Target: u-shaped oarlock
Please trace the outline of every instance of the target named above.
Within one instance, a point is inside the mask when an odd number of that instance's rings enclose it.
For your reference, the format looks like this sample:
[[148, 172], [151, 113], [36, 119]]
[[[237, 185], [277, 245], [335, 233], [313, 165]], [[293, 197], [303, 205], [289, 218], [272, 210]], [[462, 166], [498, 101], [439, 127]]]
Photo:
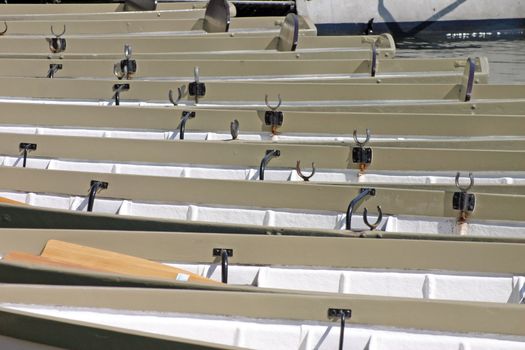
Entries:
[[92, 180], [90, 183], [90, 187], [88, 201], [88, 205], [87, 210], [88, 212], [92, 212], [96, 195], [100, 190], [109, 188], [108, 187], [108, 183], [106, 182], [96, 180]]
[[363, 215], [363, 220], [365, 224], [369, 227], [370, 231], [372, 231], [376, 229], [378, 227], [382, 220], [383, 216], [382, 210], [380, 206], [377, 206], [378, 214], [378, 216], [377, 221], [371, 224], [368, 220], [368, 213], [367, 208], [364, 208]]
[[259, 169], [259, 180], [264, 180], [266, 167], [270, 160], [274, 158], [275, 157], [280, 157], [280, 150], [266, 150], [265, 155], [261, 161]]
[[461, 175], [458, 171], [455, 177], [455, 185], [460, 191], [465, 193], [469, 191], [474, 185], [475, 181], [472, 172], [469, 173], [469, 184], [465, 187], [460, 185], [459, 181]]
[[48, 39], [49, 41], [49, 47], [51, 52], [54, 53], [58, 53], [62, 52], [66, 50], [66, 42], [65, 38], [62, 38], [66, 31], [66, 26], [64, 25], [62, 33], [58, 34], [57, 35], [54, 31], [53, 25], [51, 25], [51, 33], [55, 36], [52, 38]]
[[230, 123], [230, 131], [232, 138], [232, 140], [237, 140], [239, 133], [240, 122], [236, 119]]
[[455, 184], [459, 191], [453, 194], [453, 206], [452, 204], [454, 210], [459, 210], [460, 214], [458, 218], [458, 223], [462, 223], [466, 222], [470, 213], [474, 211], [476, 203], [476, 199], [475, 194], [469, 193], [468, 192], [474, 185], [474, 178], [472, 173], [469, 173], [469, 178], [470, 182], [466, 187], [459, 184], [460, 172], [457, 172], [455, 179]]
[[364, 141], [360, 141], [358, 138], [356, 129], [354, 129], [353, 134], [353, 138], [357, 146], [358, 147], [353, 147], [352, 152], [352, 159], [353, 163], [359, 165], [359, 171], [361, 175], [372, 162], [372, 149], [368, 147], [364, 147], [370, 140], [370, 130], [366, 128], [366, 138]]
[[268, 108], [272, 111], [277, 111], [279, 107], [280, 107], [282, 103], [282, 99], [280, 94], [278, 94], [278, 104], [275, 106], [271, 106], [268, 100], [268, 94], [266, 94], [265, 97], [265, 103]]
[[370, 140], [371, 134], [370, 136], [370, 131], [367, 127], [366, 132], [366, 137], [364, 141], [362, 143], [358, 138], [357, 133], [357, 129], [354, 129], [353, 134], [353, 138], [356, 145], [360, 147], [364, 147]]
[[57, 38], [59, 38], [65, 34], [66, 30], [66, 26], [64, 23], [63, 27], [63, 31], [59, 34], [57, 34], [55, 33], [53, 25], [50, 26], [51, 33]]
[[221, 282], [227, 284], [228, 282], [228, 271], [229, 263], [228, 258], [233, 256], [233, 249], [215, 248], [214, 247], [212, 253], [214, 257], [220, 257], [221, 259]]
[[168, 94], [169, 100], [174, 106], [178, 106], [179, 103], [182, 98], [183, 92], [181, 87], [177, 87], [177, 94], [178, 94], [176, 99], [174, 99], [173, 95], [173, 91], [174, 90], [170, 89]]
[[315, 163], [312, 162], [312, 173], [311, 171], [310, 175], [304, 175], [300, 167], [300, 160], [298, 160], [296, 164], [296, 169], [295, 169], [298, 175], [299, 176], [306, 182], [307, 182], [315, 175], [316, 171]]
[[375, 188], [361, 188], [359, 193], [349, 204], [346, 214], [346, 230], [352, 230], [351, 224], [352, 216], [355, 210], [355, 209], [365, 197], [370, 196], [375, 196], [376, 192]]
[[195, 65], [194, 70], [194, 82], [190, 82], [188, 85], [188, 92], [189, 96], [194, 96], [195, 100], [195, 103], [198, 104], [199, 102], [199, 98], [205, 96], [206, 92], [206, 86], [205, 84], [200, 82], [200, 78], [199, 67]]
[[179, 138], [180, 140], [184, 140], [185, 136], [185, 130], [186, 124], [189, 119], [195, 118], [196, 114], [196, 112], [192, 111], [183, 111], [181, 117], [179, 124], [177, 127], [179, 131]]
[[278, 104], [275, 106], [271, 106], [268, 100], [268, 93], [265, 96], [265, 103], [269, 111], [265, 111], [265, 125], [271, 126], [272, 135], [277, 135], [277, 126], [282, 126], [284, 117], [283, 112], [279, 111], [278, 110], [282, 103], [282, 99], [280, 94], [278, 94]]
[[0, 32], [0, 36], [4, 35], [8, 30], [8, 26], [6, 21], [4, 21], [4, 25], [5, 29], [4, 30]]
[[25, 168], [27, 163], [27, 156], [30, 151], [33, 151], [37, 149], [37, 144], [31, 143], [20, 143], [19, 146], [19, 150], [22, 151], [23, 155], [23, 168]]

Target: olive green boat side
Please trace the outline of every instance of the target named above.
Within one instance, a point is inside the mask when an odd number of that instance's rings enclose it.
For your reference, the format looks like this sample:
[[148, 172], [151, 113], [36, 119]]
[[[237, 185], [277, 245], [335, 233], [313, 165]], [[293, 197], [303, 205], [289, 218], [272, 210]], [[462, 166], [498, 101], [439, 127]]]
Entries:
[[[199, 97], [197, 105], [204, 104], [209, 107], [244, 108], [265, 109], [265, 96], [268, 96], [269, 104], [274, 105], [280, 94], [282, 102], [282, 109], [304, 107], [310, 108], [323, 106], [326, 110], [356, 104], [368, 104], [382, 100], [393, 102], [413, 104], [460, 102], [462, 92], [465, 88], [465, 84], [414, 84], [316, 83], [226, 82], [206, 82], [206, 92], [204, 96]], [[38, 99], [88, 101], [114, 101], [116, 90], [120, 87], [119, 98], [121, 102], [136, 102], [147, 101], [169, 104], [168, 94], [170, 90], [174, 90], [174, 99], [181, 105], [195, 105], [195, 96], [189, 96], [188, 81], [147, 81], [131, 80], [123, 82], [119, 80], [53, 79], [0, 77], [0, 96], [28, 99]], [[473, 87], [471, 104], [486, 100], [493, 102], [525, 99], [525, 91], [519, 84], [507, 85], [478, 84]], [[177, 89], [181, 93], [178, 98]]]
[[84, 230], [144, 231], [159, 232], [184, 232], [230, 234], [243, 234], [277, 236], [339, 237], [356, 237], [427, 240], [434, 241], [459, 241], [518, 243], [523, 243], [522, 239], [516, 238], [477, 236], [415, 234], [411, 233], [367, 232], [356, 233], [349, 231], [300, 228], [291, 228], [236, 224], [215, 223], [198, 221], [173, 220], [141, 217], [135, 216], [120, 216], [102, 213], [92, 213], [19, 205], [0, 203], [1, 214], [0, 219], [0, 227], [5, 228]]
[[[1, 167], [2, 190], [7, 191], [28, 193], [28, 192], [87, 197], [93, 180], [107, 182], [109, 186], [97, 194], [97, 198], [115, 199], [151, 203], [185, 203], [224, 206], [236, 208], [256, 208], [346, 212], [350, 201], [362, 192], [360, 186], [337, 185], [312, 183], [222, 180], [114, 174], [106, 173], [87, 173], [67, 171], [6, 167]], [[406, 215], [453, 218], [459, 216], [459, 211], [453, 209], [453, 198], [455, 191], [423, 190], [398, 187], [385, 188], [376, 191], [375, 197], [367, 197], [367, 206], [381, 206], [384, 212], [390, 215]], [[477, 193], [476, 194], [476, 209], [468, 216], [473, 220], [524, 221], [525, 217], [521, 209], [525, 203], [525, 196], [494, 193]]]
[[[292, 236], [284, 232], [280, 235], [239, 234], [196, 232], [165, 232], [86, 230], [8, 229], [0, 229], [0, 255], [4, 256], [11, 251], [21, 251], [32, 254], [39, 255], [49, 240], [58, 240], [139, 257], [160, 262], [171, 263], [214, 264], [220, 262], [219, 258], [213, 255], [213, 250], [219, 248], [234, 250], [232, 256], [228, 259], [230, 264], [266, 266], [286, 266], [392, 270], [440, 271], [471, 272], [489, 274], [525, 274], [524, 262], [525, 240], [517, 238], [513, 240], [498, 238], [483, 241], [482, 237], [472, 237], [468, 240], [443, 240], [421, 239], [415, 235], [406, 234], [406, 239], [390, 238], [387, 233], [384, 237], [358, 237], [351, 235], [338, 237]], [[289, 254], [292, 246], [295, 254]], [[12, 279], [5, 282], [17, 279], [14, 273]]]
[[[519, 136], [525, 134], [525, 126], [523, 122], [525, 102], [478, 102], [474, 110], [471, 103], [461, 103], [437, 105], [375, 106], [349, 108], [349, 112], [327, 112], [285, 111], [282, 125], [277, 127], [277, 131], [284, 135], [291, 133], [306, 133], [345, 135], [351, 135], [354, 130], [362, 131], [369, 129], [372, 135], [478, 136]], [[2, 103], [1, 107], [4, 112], [0, 116], [0, 124], [10, 126], [61, 127], [150, 131], [150, 130], [171, 131], [176, 130], [184, 111], [195, 112], [197, 116], [186, 123], [186, 132], [211, 132], [224, 131], [229, 133], [232, 117], [239, 121], [240, 133], [247, 132], [271, 133], [271, 126], [265, 122], [265, 107], [258, 110], [229, 110], [205, 109], [189, 106], [147, 108], [147, 115], [142, 107], [126, 106], [93, 106], [22, 103]]]
[[90, 287], [11, 285], [1, 285], [0, 290], [0, 302], [9, 304], [42, 305], [59, 305], [70, 308], [97, 308], [102, 309], [172, 313], [188, 313], [196, 315], [213, 315], [295, 321], [334, 322], [327, 310], [331, 308], [350, 309], [352, 313], [351, 323], [358, 324], [462, 333], [484, 333], [517, 336], [525, 336], [525, 331], [522, 325], [525, 319], [521, 305], [504, 305], [493, 303], [442, 301], [362, 296], [356, 295], [340, 295], [324, 293], [278, 293], [192, 290]]
[[[337, 78], [350, 80], [365, 81], [366, 75], [371, 75], [372, 62], [368, 59], [360, 60], [331, 60], [329, 65], [326, 60], [299, 60], [295, 61], [287, 60], [192, 60], [156, 60], [142, 59], [135, 61], [137, 65], [136, 72], [130, 75], [130, 79], [149, 79], [156, 78], [167, 79], [171, 77], [184, 77], [193, 78], [194, 68], [199, 67], [200, 80], [213, 79], [265, 79], [269, 80], [284, 79], [315, 79], [328, 79], [333, 80]], [[114, 79], [113, 67], [120, 60], [94, 59], [10, 59], [6, 58], [1, 61], [5, 64], [0, 67], [0, 76], [37, 77], [46, 77], [51, 65], [60, 65], [61, 68], [54, 73], [53, 78], [75, 78], [84, 77]], [[404, 78], [407, 82], [424, 77], [433, 78], [437, 84], [446, 80], [459, 82], [465, 66], [466, 58], [456, 58], [454, 59], [390, 59], [380, 61], [376, 68], [376, 78], [386, 83], [391, 82], [398, 75]], [[480, 63], [486, 61], [485, 57], [477, 58], [475, 78], [478, 83], [488, 83], [488, 64]]]

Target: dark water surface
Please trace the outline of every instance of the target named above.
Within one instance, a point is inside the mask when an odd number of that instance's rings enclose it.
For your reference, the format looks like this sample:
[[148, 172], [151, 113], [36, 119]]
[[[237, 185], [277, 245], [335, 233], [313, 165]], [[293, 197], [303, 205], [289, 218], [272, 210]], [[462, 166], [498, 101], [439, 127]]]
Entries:
[[411, 40], [400, 41], [396, 43], [398, 49], [396, 55], [398, 57], [410, 58], [435, 57], [484, 56], [489, 58], [490, 80], [491, 83], [525, 83], [525, 38], [514, 40], [478, 41], [436, 42], [430, 42]]

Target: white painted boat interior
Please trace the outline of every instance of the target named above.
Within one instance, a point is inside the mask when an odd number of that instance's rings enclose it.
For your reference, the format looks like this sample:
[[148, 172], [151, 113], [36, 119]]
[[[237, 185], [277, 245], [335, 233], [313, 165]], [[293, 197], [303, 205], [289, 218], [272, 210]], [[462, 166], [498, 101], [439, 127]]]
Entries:
[[[43, 158], [34, 158], [29, 155], [27, 159], [27, 167], [35, 169], [60, 170], [84, 172], [142, 175], [174, 177], [232, 180], [248, 180], [255, 181], [259, 180], [259, 167], [244, 167], [209, 165], [150, 163], [136, 163], [96, 161]], [[357, 170], [331, 169], [317, 169], [310, 181], [315, 182], [340, 183], [376, 183], [409, 184], [433, 184], [454, 185], [455, 173], [451, 171], [443, 171], [439, 172], [431, 171], [386, 171], [368, 170], [363, 174]], [[481, 185], [499, 185], [504, 184], [525, 185], [525, 172], [513, 172], [493, 171], [491, 172], [475, 172], [476, 184]], [[265, 180], [272, 181], [286, 181], [303, 182], [295, 169], [273, 169], [270, 164], [265, 171]], [[23, 157], [0, 156], [0, 165], [10, 167], [22, 167]], [[306, 164], [305, 171], [310, 172], [311, 168]]]
[[[525, 296], [525, 276], [473, 273], [460, 273], [452, 271], [383, 270], [363, 269], [338, 269], [323, 267], [318, 268], [294, 266], [258, 266], [228, 265], [228, 284], [252, 285], [265, 288], [272, 288], [336, 293], [429, 299], [487, 302], [520, 304]], [[220, 264], [194, 264], [170, 263], [170, 265], [219, 281], [221, 280], [221, 269]]]
[[[81, 321], [93, 324], [100, 324], [133, 330], [192, 339], [256, 349], [333, 349], [338, 347], [340, 330], [338, 322], [300, 322], [278, 319], [264, 319], [221, 317], [213, 315], [141, 312], [120, 310], [76, 308], [42, 305], [0, 304], [9, 309], [28, 312], [38, 315], [47, 315], [69, 320]], [[459, 349], [493, 349], [510, 350], [525, 349], [525, 337], [484, 334], [466, 334], [407, 329], [400, 329], [347, 323], [344, 338], [345, 345], [351, 349], [368, 350], [388, 349], [392, 350], [411, 349], [434, 349], [438, 350]]]
[[[94, 205], [94, 212], [107, 213], [121, 215], [195, 221], [257, 225], [276, 227], [297, 227], [344, 230], [346, 213], [326, 211], [279, 209], [272, 209], [249, 207], [216, 206], [201, 204], [144, 202], [138, 201], [115, 199], [97, 198]], [[436, 234], [464, 234], [484, 236], [518, 237], [525, 234], [525, 222], [487, 221], [471, 220], [467, 223], [457, 225], [456, 218], [447, 218], [398, 215], [394, 216], [383, 214], [383, 220], [377, 229], [389, 232], [398, 232]], [[48, 208], [68, 210], [86, 211], [88, 200], [86, 188], [86, 197], [6, 191], [0, 191], [0, 196], [34, 206]], [[360, 215], [353, 215], [352, 224], [355, 230], [364, 230], [368, 228]], [[369, 215], [369, 220], [374, 220], [378, 217], [372, 211]]]

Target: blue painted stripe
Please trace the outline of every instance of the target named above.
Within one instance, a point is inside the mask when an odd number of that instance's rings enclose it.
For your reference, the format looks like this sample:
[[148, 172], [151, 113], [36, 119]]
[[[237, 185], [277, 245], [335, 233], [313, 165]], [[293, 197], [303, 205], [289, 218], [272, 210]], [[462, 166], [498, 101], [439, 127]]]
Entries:
[[[525, 36], [525, 18], [521, 19], [477, 20], [432, 21], [424, 22], [399, 22], [373, 23], [374, 34], [385, 33], [390, 33], [397, 37], [440, 36], [447, 39], [447, 34], [460, 33], [478, 34], [483, 33], [491, 33], [491, 39], [500, 36]], [[352, 35], [361, 34], [367, 29], [367, 23], [330, 23], [328, 24], [316, 24], [319, 35]]]

